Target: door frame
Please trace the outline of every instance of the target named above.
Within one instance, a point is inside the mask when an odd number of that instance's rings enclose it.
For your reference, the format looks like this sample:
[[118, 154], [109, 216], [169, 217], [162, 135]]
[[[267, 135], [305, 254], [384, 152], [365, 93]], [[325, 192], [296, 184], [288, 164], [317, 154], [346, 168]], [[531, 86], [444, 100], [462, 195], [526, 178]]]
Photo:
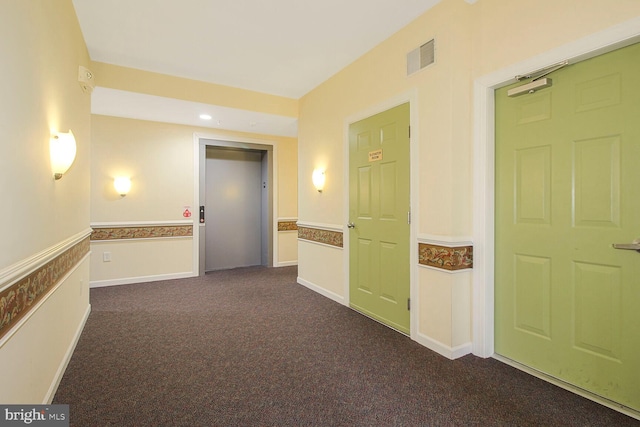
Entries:
[[206, 224], [199, 223], [199, 207], [205, 204], [204, 189], [206, 146], [267, 151], [268, 177], [270, 181], [268, 202], [269, 206], [268, 254], [267, 265], [271, 267], [278, 267], [278, 242], [277, 235], [278, 211], [277, 150], [277, 142], [259, 139], [238, 137], [213, 133], [194, 133], [193, 137], [194, 145], [194, 193], [193, 198], [195, 206], [191, 207], [194, 213], [193, 246], [193, 275], [198, 276], [205, 275], [205, 240]]
[[[418, 89], [412, 89], [347, 117], [344, 121], [343, 130], [343, 139], [344, 159], [343, 172], [345, 192], [343, 202], [343, 229], [349, 221], [349, 206], [350, 196], [349, 173], [350, 156], [349, 147], [349, 128], [351, 124], [386, 111], [402, 104], [409, 103], [409, 121], [411, 130], [410, 139], [410, 157], [409, 161], [410, 173], [410, 206], [411, 212], [409, 260], [410, 266], [410, 297], [411, 301], [410, 320], [410, 336], [414, 341], [418, 336], [417, 332], [419, 307], [417, 283], [418, 247], [417, 231], [419, 218], [418, 205], [419, 196], [418, 191], [418, 149], [419, 145], [418, 112]], [[343, 304], [349, 307], [350, 299], [349, 281], [350, 277], [350, 233], [343, 231], [343, 257], [344, 269], [343, 292], [345, 297]]]
[[513, 77], [566, 60], [570, 63], [576, 63], [640, 41], [640, 16], [630, 20], [553, 49], [542, 54], [511, 65], [474, 80], [474, 102], [473, 149], [474, 154], [473, 215], [474, 260], [472, 292], [472, 351], [474, 355], [487, 358], [494, 356], [494, 311], [495, 241], [494, 237], [495, 225], [495, 212], [494, 208], [495, 196], [495, 132], [494, 123], [495, 117], [494, 90], [514, 82]]

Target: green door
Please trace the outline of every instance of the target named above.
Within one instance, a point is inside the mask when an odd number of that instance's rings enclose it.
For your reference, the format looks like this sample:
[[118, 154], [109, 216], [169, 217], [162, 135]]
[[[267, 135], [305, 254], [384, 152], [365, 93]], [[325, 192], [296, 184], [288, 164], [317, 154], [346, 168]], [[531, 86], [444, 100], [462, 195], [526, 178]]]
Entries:
[[352, 124], [349, 129], [349, 169], [350, 259], [350, 303], [351, 307], [403, 333], [410, 334], [410, 320], [408, 304], [410, 285], [409, 229], [408, 217], [410, 202], [409, 141], [409, 104], [404, 104], [392, 109]]
[[496, 353], [630, 408], [640, 411], [640, 254], [634, 250], [615, 249], [612, 244], [630, 244], [640, 236], [640, 43], [550, 73], [552, 87], [516, 97], [507, 97], [508, 87], [496, 91], [496, 242], [495, 345]]

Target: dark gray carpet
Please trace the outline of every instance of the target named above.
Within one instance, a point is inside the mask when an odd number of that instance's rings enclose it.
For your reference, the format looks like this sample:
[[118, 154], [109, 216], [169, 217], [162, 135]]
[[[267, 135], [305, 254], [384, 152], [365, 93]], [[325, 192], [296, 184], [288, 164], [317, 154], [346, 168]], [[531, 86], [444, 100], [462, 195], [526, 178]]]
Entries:
[[408, 338], [297, 284], [295, 267], [273, 269], [256, 267], [209, 273], [206, 277], [91, 289], [92, 312], [53, 402], [69, 404], [72, 426], [522, 426], [637, 426], [640, 422], [540, 380], [497, 361], [467, 356], [453, 362], [415, 343]]

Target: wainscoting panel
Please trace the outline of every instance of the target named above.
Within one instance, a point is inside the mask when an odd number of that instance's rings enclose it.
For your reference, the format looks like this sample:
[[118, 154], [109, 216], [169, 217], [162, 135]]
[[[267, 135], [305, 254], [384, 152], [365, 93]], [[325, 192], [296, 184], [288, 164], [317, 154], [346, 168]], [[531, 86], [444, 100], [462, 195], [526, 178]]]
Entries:
[[6, 282], [0, 284], [0, 346], [3, 341], [3, 337], [9, 333], [18, 323], [22, 319], [37, 307], [38, 303], [48, 295], [89, 253], [89, 232], [87, 231], [71, 239], [53, 251], [48, 251], [33, 259], [31, 265], [26, 267], [21, 275], [5, 278]]
[[280, 267], [289, 266], [293, 266], [298, 264], [298, 227], [296, 218], [279, 218], [277, 224], [278, 233], [277, 237], [278, 241], [278, 245], [277, 264], [274, 260], [274, 264]]
[[193, 220], [165, 222], [92, 223], [93, 233], [91, 239], [91, 287], [95, 287], [163, 280], [193, 276], [197, 274], [193, 269]]
[[50, 404], [90, 311], [88, 286], [89, 278], [89, 236], [92, 231], [88, 229], [52, 247], [0, 272], [0, 366], [4, 366], [0, 396], [0, 403], [13, 404], [28, 402]]

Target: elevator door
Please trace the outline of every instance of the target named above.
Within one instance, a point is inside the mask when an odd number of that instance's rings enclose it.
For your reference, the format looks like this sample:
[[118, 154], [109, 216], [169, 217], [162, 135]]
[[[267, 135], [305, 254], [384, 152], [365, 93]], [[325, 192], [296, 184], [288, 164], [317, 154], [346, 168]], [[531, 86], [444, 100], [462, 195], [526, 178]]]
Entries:
[[262, 201], [263, 181], [263, 153], [259, 151], [241, 150], [233, 150], [208, 146], [206, 153], [206, 174], [205, 219], [206, 227], [205, 270], [210, 271], [263, 264], [263, 205]]

